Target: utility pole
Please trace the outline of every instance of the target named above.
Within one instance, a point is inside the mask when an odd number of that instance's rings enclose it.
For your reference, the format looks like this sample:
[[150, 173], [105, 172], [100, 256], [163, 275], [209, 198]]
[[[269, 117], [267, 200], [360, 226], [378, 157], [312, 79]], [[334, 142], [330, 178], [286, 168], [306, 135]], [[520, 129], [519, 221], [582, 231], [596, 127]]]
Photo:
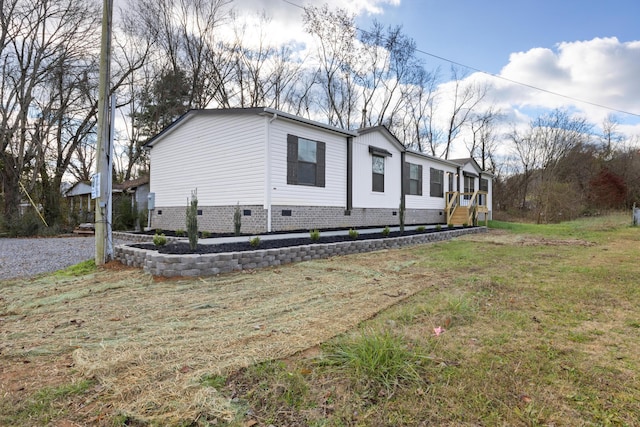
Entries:
[[101, 43], [99, 89], [97, 135], [97, 165], [94, 183], [97, 193], [95, 205], [95, 265], [104, 265], [109, 254], [105, 251], [108, 235], [107, 229], [111, 227], [110, 210], [111, 167], [110, 163], [111, 157], [109, 115], [110, 70], [111, 54], [111, 36], [113, 0], [103, 0], [102, 34]]

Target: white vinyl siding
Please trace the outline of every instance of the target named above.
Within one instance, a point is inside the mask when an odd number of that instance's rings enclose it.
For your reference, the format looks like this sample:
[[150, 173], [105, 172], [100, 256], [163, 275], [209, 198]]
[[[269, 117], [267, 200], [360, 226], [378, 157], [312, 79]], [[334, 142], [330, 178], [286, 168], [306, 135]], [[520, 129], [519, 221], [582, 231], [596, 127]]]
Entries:
[[[270, 137], [271, 187], [271, 205], [314, 206], [334, 206], [346, 207], [346, 157], [347, 149], [346, 136], [325, 130], [276, 118], [270, 125], [269, 133]], [[287, 134], [313, 141], [325, 142], [325, 187], [319, 187], [304, 185], [287, 185]]]
[[264, 199], [264, 118], [245, 114], [235, 115], [210, 115], [205, 114], [194, 116], [166, 135], [154, 145], [150, 153], [151, 161], [150, 183], [152, 192], [156, 193], [156, 206], [161, 207], [185, 206], [192, 190], [197, 189], [199, 205], [208, 206], [234, 205], [239, 201], [243, 204], [262, 204]]
[[[353, 140], [353, 208], [377, 208], [398, 209], [401, 196], [401, 153], [397, 146], [387, 139], [383, 132], [374, 131], [357, 136]], [[372, 181], [373, 167], [372, 154], [368, 148], [372, 146], [385, 150], [392, 155], [384, 157], [384, 192], [373, 191]]]
[[409, 163], [422, 165], [423, 175], [423, 194], [420, 196], [407, 194], [405, 197], [407, 209], [444, 209], [446, 206], [444, 197], [431, 197], [430, 192], [430, 170], [431, 168], [443, 171], [444, 178], [443, 187], [444, 192], [449, 191], [447, 173], [455, 175], [456, 171], [455, 167], [428, 157], [410, 153], [407, 153], [405, 161]]

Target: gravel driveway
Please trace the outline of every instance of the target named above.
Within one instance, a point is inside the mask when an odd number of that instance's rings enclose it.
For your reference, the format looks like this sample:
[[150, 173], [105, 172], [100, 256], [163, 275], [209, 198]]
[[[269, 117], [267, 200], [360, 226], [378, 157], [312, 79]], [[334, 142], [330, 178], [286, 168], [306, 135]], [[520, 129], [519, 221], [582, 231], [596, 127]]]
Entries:
[[[95, 257], [95, 241], [94, 236], [86, 237], [76, 237], [36, 238], [0, 238], [0, 280], [22, 277], [27, 277], [58, 270]], [[114, 244], [123, 243], [118, 241]]]

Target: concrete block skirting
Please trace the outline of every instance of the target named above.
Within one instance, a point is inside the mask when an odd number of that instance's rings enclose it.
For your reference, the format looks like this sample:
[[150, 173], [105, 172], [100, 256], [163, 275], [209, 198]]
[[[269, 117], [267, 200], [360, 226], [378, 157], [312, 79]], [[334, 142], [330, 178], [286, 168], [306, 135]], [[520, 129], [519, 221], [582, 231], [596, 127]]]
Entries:
[[115, 259], [125, 265], [144, 269], [144, 271], [156, 276], [172, 277], [207, 276], [248, 269], [253, 269], [309, 260], [358, 253], [374, 251], [447, 240], [458, 236], [488, 231], [485, 227], [474, 227], [392, 238], [350, 241], [335, 243], [321, 243], [273, 249], [256, 250], [243, 252], [223, 253], [195, 255], [194, 254], [182, 255], [161, 254], [154, 250], [139, 249], [124, 245], [117, 246], [114, 250]]

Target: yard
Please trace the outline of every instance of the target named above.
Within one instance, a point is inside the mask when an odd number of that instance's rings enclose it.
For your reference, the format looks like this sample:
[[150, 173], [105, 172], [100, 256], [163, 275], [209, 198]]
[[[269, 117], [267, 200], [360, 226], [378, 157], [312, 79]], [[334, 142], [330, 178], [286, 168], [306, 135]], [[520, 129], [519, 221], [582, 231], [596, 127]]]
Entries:
[[638, 425], [640, 386], [640, 228], [629, 228], [630, 216], [612, 215], [547, 226], [496, 223], [487, 235], [473, 235], [443, 243], [308, 262], [256, 271], [189, 280], [161, 280], [115, 264], [100, 270], [77, 268], [33, 279], [3, 282], [0, 288], [0, 425], [265, 425]]

